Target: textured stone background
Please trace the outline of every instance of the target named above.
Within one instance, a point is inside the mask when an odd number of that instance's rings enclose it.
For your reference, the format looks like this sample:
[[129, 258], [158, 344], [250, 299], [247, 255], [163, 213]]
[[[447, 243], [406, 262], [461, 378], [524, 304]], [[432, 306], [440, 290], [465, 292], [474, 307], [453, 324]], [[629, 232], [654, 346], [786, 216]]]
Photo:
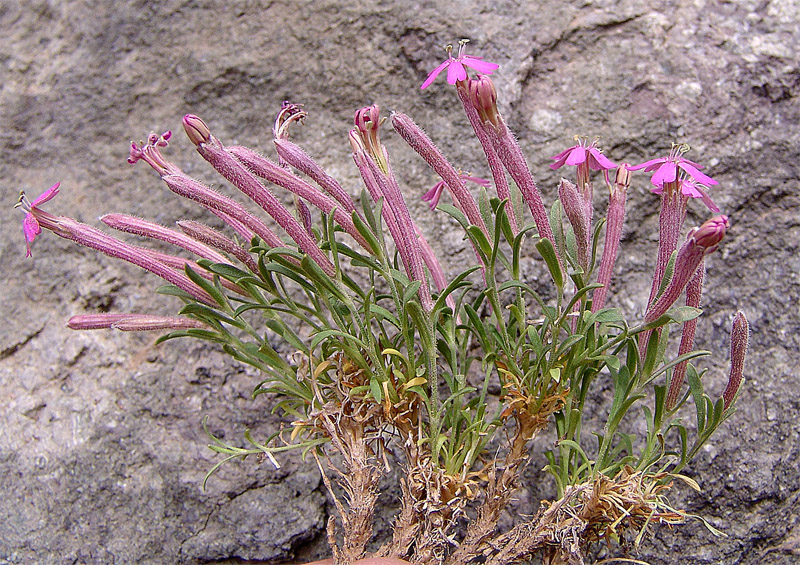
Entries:
[[[129, 139], [141, 139], [151, 130], [180, 129], [180, 117], [188, 111], [204, 116], [220, 139], [268, 150], [270, 121], [283, 98], [304, 103], [311, 116], [294, 137], [357, 194], [357, 183], [345, 136], [355, 107], [374, 102], [412, 114], [459, 167], [487, 173], [452, 90], [441, 80], [423, 93], [417, 87], [442, 57], [441, 45], [469, 36], [473, 52], [502, 65], [495, 77], [504, 113], [518, 135], [550, 203], [557, 176], [547, 169], [548, 158], [570, 144], [574, 134], [598, 135], [612, 160], [635, 162], [665, 153], [673, 139], [692, 143], [693, 154], [720, 183], [713, 196], [734, 223], [727, 239], [710, 261], [705, 316], [698, 330], [700, 345], [718, 352], [706, 384], [713, 393], [724, 388], [729, 324], [735, 309], [746, 309], [753, 328], [746, 386], [737, 413], [690, 468], [704, 490], [699, 496], [678, 487], [674, 504], [706, 517], [729, 537], [716, 539], [697, 523], [658, 531], [637, 556], [652, 563], [789, 563], [798, 552], [798, 337], [800, 210], [799, 183], [800, 8], [795, 1], [594, 1], [262, 2], [5, 2], [0, 5], [0, 127], [0, 258], [5, 284], [0, 300], [0, 563], [187, 563], [309, 559], [324, 550], [320, 532], [329, 509], [314, 466], [288, 457], [280, 473], [252, 461], [226, 466], [204, 493], [199, 485], [212, 460], [200, 421], [208, 415], [211, 429], [238, 443], [246, 426], [262, 437], [277, 425], [266, 400], [248, 400], [258, 376], [245, 368], [230, 366], [219, 352], [186, 342], [153, 347], [154, 336], [108, 332], [74, 333], [63, 326], [70, 314], [108, 310], [170, 312], [174, 304], [150, 294], [158, 280], [45, 233], [36, 243], [33, 260], [25, 259], [19, 212], [11, 209], [20, 188], [34, 196], [60, 179], [63, 193], [48, 208], [96, 225], [103, 212], [128, 212], [162, 222], [203, 215], [166, 191], [149, 168], [125, 164]], [[648, 193], [644, 174], [635, 177], [616, 285], [615, 303], [635, 312], [644, 306], [657, 231], [657, 199]], [[455, 231], [448, 231], [416, 198], [435, 178], [388, 130], [384, 136], [416, 216], [449, 262], [467, 258]], [[219, 183], [180, 133], [167, 154], [189, 173]], [[686, 224], [695, 225], [708, 214], [694, 202]]]

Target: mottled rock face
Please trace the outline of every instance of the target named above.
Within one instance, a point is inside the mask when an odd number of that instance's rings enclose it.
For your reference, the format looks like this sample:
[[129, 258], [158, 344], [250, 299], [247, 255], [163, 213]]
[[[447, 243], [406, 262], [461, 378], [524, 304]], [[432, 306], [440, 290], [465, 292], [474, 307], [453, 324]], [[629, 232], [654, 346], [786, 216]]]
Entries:
[[[678, 486], [674, 505], [704, 516], [729, 537], [716, 539], [697, 523], [657, 532], [637, 556], [652, 563], [675, 563], [675, 551], [689, 562], [784, 563], [798, 547], [796, 496], [798, 483], [797, 380], [800, 216], [799, 173], [800, 13], [794, 2], [669, 2], [654, 10], [651, 2], [427, 2], [410, 10], [408, 2], [297, 2], [162, 3], [10, 2], [0, 5], [0, 175], [2, 190], [0, 255], [6, 282], [0, 301], [4, 327], [0, 339], [0, 562], [185, 562], [308, 559], [324, 555], [323, 530], [328, 506], [314, 465], [285, 456], [280, 472], [250, 459], [227, 466], [202, 491], [202, 478], [215, 460], [200, 422], [207, 415], [211, 431], [239, 445], [246, 427], [262, 438], [279, 426], [267, 399], [249, 400], [259, 376], [229, 362], [219, 351], [192, 343], [153, 345], [154, 337], [105, 332], [75, 333], [63, 327], [69, 314], [107, 311], [171, 313], [178, 307], [165, 297], [150, 297], [157, 279], [46, 234], [35, 242], [32, 259], [26, 259], [19, 212], [11, 209], [20, 188], [35, 195], [60, 179], [62, 194], [48, 206], [94, 225], [104, 212], [128, 212], [165, 224], [183, 218], [210, 220], [197, 209], [167, 192], [149, 168], [126, 165], [129, 140], [144, 138], [150, 130], [178, 130], [183, 113], [200, 114], [221, 139], [271, 152], [268, 129], [283, 99], [305, 104], [310, 116], [294, 137], [355, 195], [360, 191], [345, 135], [354, 109], [370, 102], [413, 115], [457, 166], [486, 176], [487, 168], [452, 89], [441, 79], [422, 93], [418, 86], [443, 55], [442, 44], [469, 36], [471, 52], [502, 64], [495, 77], [500, 106], [523, 146], [548, 203], [553, 201], [558, 176], [547, 168], [548, 158], [571, 144], [573, 134], [600, 136], [606, 154], [616, 161], [638, 162], [665, 153], [673, 140], [691, 143], [692, 153], [720, 183], [712, 195], [733, 224], [724, 243], [709, 263], [705, 315], [698, 327], [698, 344], [718, 355], [705, 379], [712, 393], [724, 390], [728, 325], [737, 308], [746, 310], [753, 332], [739, 409], [689, 470], [704, 488], [700, 496]], [[618, 268], [610, 303], [632, 312], [643, 311], [657, 233], [657, 202], [642, 174], [634, 176]], [[435, 182], [433, 174], [388, 132], [383, 136], [413, 212], [447, 265], [470, 258], [459, 234], [416, 197]], [[169, 149], [171, 158], [188, 173], [221, 185], [181, 134]], [[705, 208], [693, 201], [688, 211], [687, 228], [708, 218]], [[531, 513], [538, 494], [522, 493], [520, 511]]]

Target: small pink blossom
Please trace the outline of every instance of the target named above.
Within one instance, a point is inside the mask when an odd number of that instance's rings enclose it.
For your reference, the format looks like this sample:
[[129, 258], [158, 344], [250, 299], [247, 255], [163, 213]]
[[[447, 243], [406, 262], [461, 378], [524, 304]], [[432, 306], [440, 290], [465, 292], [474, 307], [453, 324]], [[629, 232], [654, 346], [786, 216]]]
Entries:
[[31, 249], [30, 245], [41, 232], [41, 227], [34, 213], [34, 211], [38, 205], [43, 204], [54, 198], [58, 194], [59, 190], [60, 182], [57, 182], [51, 187], [32, 202], [28, 201], [23, 191], [20, 196], [17, 206], [22, 208], [26, 213], [23, 223], [23, 230], [26, 241], [26, 257], [31, 257]]
[[587, 140], [583, 139], [578, 144], [565, 150], [552, 158], [555, 162], [550, 165], [551, 169], [556, 170], [564, 165], [575, 166], [579, 166], [585, 163], [591, 170], [604, 171], [612, 169], [617, 166], [607, 158], [596, 146], [596, 140], [587, 146]]
[[[687, 179], [680, 180], [681, 191], [682, 195], [692, 198], [700, 198], [705, 205], [713, 212], [717, 213], [721, 211], [719, 208], [708, 195], [704, 190], [706, 187], [699, 183], [693, 182]], [[663, 192], [663, 184], [654, 188], [651, 191], [656, 194], [661, 195]]]
[[491, 74], [500, 67], [497, 64], [483, 61], [481, 57], [468, 56], [464, 54], [464, 49], [468, 40], [460, 40], [458, 54], [455, 58], [452, 55], [452, 45], [447, 46], [448, 59], [443, 62], [432, 71], [430, 73], [420, 88], [425, 89], [432, 83], [445, 68], [447, 69], [447, 82], [452, 85], [459, 81], [467, 80], [468, 75], [465, 66], [469, 67], [480, 73], [487, 74]]
[[[422, 199], [427, 202], [431, 210], [435, 209], [446, 186], [445, 180], [441, 180], [422, 196]], [[472, 182], [488, 188], [491, 186], [490, 181], [479, 177], [475, 177], [464, 174], [459, 174], [460, 178], [463, 180]]]
[[629, 168], [633, 170], [643, 169], [647, 172], [655, 172], [651, 178], [651, 182], [656, 188], [652, 191], [657, 194], [662, 194], [665, 183], [678, 183], [682, 195], [692, 198], [700, 198], [711, 211], [718, 212], [720, 210], [705, 192], [704, 188], [718, 184], [716, 180], [701, 172], [702, 166], [681, 156], [689, 149], [687, 145], [675, 145], [667, 157], [650, 160]]

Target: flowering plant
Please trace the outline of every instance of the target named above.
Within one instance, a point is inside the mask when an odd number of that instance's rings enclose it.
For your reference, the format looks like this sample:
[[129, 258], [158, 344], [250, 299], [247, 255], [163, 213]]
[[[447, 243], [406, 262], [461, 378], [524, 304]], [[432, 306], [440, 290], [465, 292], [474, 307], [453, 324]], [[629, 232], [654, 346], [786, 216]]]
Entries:
[[[43, 229], [147, 269], [170, 283], [158, 290], [184, 302], [177, 317], [138, 313], [77, 315], [68, 322], [74, 329], [169, 330], [159, 341], [187, 337], [218, 343], [233, 359], [257, 367], [263, 376], [253, 395], [272, 394], [290, 423], [265, 440], [245, 432], [245, 448], [211, 436], [210, 448], [224, 456], [210, 474], [226, 461], [257, 454], [278, 466], [277, 454], [295, 448], [315, 458], [340, 516], [327, 524], [335, 563], [348, 563], [366, 557], [381, 476], [395, 465], [402, 469], [400, 510], [394, 522], [393, 537], [372, 554], [425, 564], [516, 563], [541, 555], [548, 563], [579, 562], [594, 541], [638, 545], [653, 524], [682, 522], [688, 515], [670, 506], [665, 495], [677, 478], [697, 489], [697, 483], [681, 473], [719, 425], [731, 415], [741, 383], [749, 327], [743, 313], [736, 314], [731, 335], [731, 368], [727, 389], [715, 400], [704, 391], [703, 374], [693, 363], [709, 353], [693, 349], [706, 257], [718, 247], [730, 225], [727, 216], [716, 215], [678, 241], [688, 199], [696, 196], [718, 211], [699, 184], [717, 184], [683, 156], [685, 147], [638, 166], [616, 165], [593, 144], [582, 141], [554, 157], [553, 168], [576, 165], [576, 183], [561, 179], [556, 203], [547, 208], [521, 150], [497, 107], [495, 86], [485, 74], [470, 79], [464, 66], [491, 74], [498, 66], [463, 54], [463, 42], [458, 55], [437, 66], [422, 86], [427, 88], [445, 68], [486, 156], [497, 196], [489, 196], [488, 181], [461, 174], [407, 115], [392, 113], [391, 126], [442, 179], [425, 197], [462, 227], [475, 259], [474, 264], [448, 276], [412, 218], [379, 135], [381, 120], [377, 105], [357, 110], [349, 139], [364, 186], [358, 201], [288, 137], [291, 125], [307, 117], [301, 105], [283, 103], [273, 129], [277, 163], [246, 147], [224, 145], [200, 117], [184, 116], [183, 128], [205, 161], [269, 215], [269, 220], [185, 174], [162, 154], [171, 132], [131, 144], [129, 162], [146, 161], [172, 191], [205, 207], [230, 229], [229, 235], [194, 221], [177, 222], [180, 231], [118, 213], [101, 218], [110, 228], [168, 242], [197, 256], [194, 261], [130, 244], [93, 227], [41, 209], [59, 191], [58, 183], [31, 203], [21, 195], [27, 246]], [[633, 170], [650, 170], [661, 201], [659, 249], [650, 299], [639, 320], [629, 323], [618, 309], [605, 307], [624, 221], [626, 196]], [[536, 437], [547, 430], [553, 436], [544, 453], [557, 495], [531, 515], [502, 530], [499, 519], [518, 489]], [[523, 278], [520, 259], [535, 250], [553, 283], [544, 295]], [[594, 223], [593, 171], [602, 171], [609, 197], [606, 217]], [[292, 213], [263, 181], [291, 192], [295, 209]], [[697, 415], [693, 427], [681, 415], [691, 405]], [[669, 346], [676, 332], [681, 334], [676, 354]], [[453, 205], [439, 202], [444, 189], [452, 196]], [[464, 180], [478, 184], [477, 199]], [[586, 413], [589, 405], [601, 411], [592, 418]]]

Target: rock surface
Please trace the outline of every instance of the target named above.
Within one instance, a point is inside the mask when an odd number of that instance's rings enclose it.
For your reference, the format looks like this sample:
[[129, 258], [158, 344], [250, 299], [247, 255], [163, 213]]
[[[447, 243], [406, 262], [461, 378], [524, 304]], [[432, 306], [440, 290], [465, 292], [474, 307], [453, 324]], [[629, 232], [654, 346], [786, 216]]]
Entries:
[[[0, 344], [0, 563], [184, 563], [301, 560], [324, 556], [325, 495], [314, 465], [285, 456], [281, 470], [249, 460], [225, 466], [202, 490], [203, 476], [215, 461], [200, 423], [208, 416], [210, 430], [238, 444], [246, 427], [262, 438], [279, 425], [266, 400], [248, 398], [259, 377], [251, 370], [229, 364], [219, 351], [187, 342], [154, 347], [152, 335], [68, 331], [63, 324], [72, 313], [111, 311], [173, 312], [174, 303], [151, 294], [158, 280], [46, 233], [35, 243], [33, 260], [25, 259], [19, 212], [11, 208], [20, 188], [35, 196], [59, 179], [63, 190], [49, 208], [98, 226], [98, 215], [124, 211], [166, 224], [181, 218], [203, 218], [201, 211], [166, 192], [148, 167], [126, 165], [128, 140], [144, 138], [150, 130], [180, 129], [180, 117], [189, 111], [205, 118], [220, 139], [269, 151], [270, 124], [282, 100], [304, 103], [311, 116], [294, 138], [357, 194], [357, 181], [345, 135], [355, 108], [372, 102], [413, 115], [456, 165], [486, 176], [486, 167], [452, 90], [442, 79], [421, 93], [418, 86], [443, 55], [441, 45], [469, 36], [472, 52], [502, 65], [495, 79], [503, 111], [519, 138], [549, 203], [558, 177], [546, 167], [550, 157], [569, 145], [574, 134], [599, 136], [606, 153], [616, 161], [638, 162], [665, 153], [673, 140], [686, 141], [720, 184], [712, 196], [734, 223], [720, 251], [711, 258], [698, 345], [716, 352], [707, 387], [720, 393], [725, 384], [727, 334], [734, 311], [744, 308], [752, 324], [751, 349], [738, 411], [690, 468], [704, 491], [699, 495], [679, 486], [672, 501], [728, 533], [717, 539], [696, 522], [670, 530], [662, 527], [634, 557], [656, 563], [709, 563], [790, 563], [800, 553], [797, 366], [800, 324], [800, 149], [800, 9], [796, 2], [678, 0], [657, 4], [636, 0], [425, 2], [311, 1], [153, 2], [6, 1], [0, 5], [0, 158], [0, 258], [6, 281], [0, 302], [4, 325]], [[614, 304], [635, 312], [643, 310], [657, 234], [657, 204], [644, 175], [638, 175], [630, 192], [627, 225], [616, 276]], [[388, 131], [384, 137], [415, 217], [450, 263], [468, 257], [455, 230], [438, 231], [440, 219], [415, 197], [434, 182], [433, 174]], [[169, 149], [169, 156], [189, 174], [220, 184], [181, 134]], [[693, 201], [686, 225], [701, 223], [707, 212]]]

